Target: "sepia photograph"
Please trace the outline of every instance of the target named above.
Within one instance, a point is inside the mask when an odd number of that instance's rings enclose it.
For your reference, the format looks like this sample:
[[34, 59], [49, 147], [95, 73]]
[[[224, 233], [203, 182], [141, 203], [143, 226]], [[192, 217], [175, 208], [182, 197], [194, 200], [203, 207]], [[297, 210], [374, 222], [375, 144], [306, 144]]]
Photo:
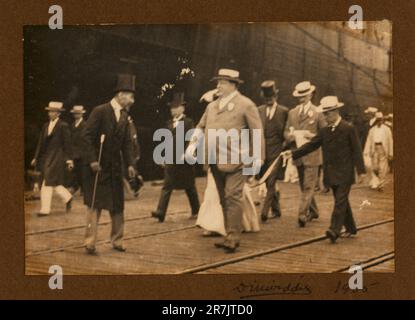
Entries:
[[388, 20], [363, 21], [363, 28], [351, 29], [347, 21], [222, 23], [190, 24], [115, 24], [67, 25], [57, 32], [46, 25], [25, 25], [23, 29], [25, 275], [49, 275], [51, 266], [59, 266], [65, 275], [129, 275], [341, 273], [357, 266], [368, 273], [395, 273], [394, 172], [392, 22]]

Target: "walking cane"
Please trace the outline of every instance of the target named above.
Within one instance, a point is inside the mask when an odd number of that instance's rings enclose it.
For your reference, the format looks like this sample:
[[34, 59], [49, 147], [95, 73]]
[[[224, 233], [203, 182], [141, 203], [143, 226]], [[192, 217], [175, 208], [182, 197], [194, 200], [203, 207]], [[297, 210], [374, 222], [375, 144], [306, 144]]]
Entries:
[[[98, 179], [99, 171], [97, 171], [95, 177], [93, 192], [92, 199], [91, 207], [91, 211], [93, 211], [95, 202], [97, 185], [98, 183]], [[101, 165], [101, 161], [103, 145], [105, 139], [105, 135], [103, 133], [100, 138], [100, 146], [98, 159], [98, 163], [99, 167]]]

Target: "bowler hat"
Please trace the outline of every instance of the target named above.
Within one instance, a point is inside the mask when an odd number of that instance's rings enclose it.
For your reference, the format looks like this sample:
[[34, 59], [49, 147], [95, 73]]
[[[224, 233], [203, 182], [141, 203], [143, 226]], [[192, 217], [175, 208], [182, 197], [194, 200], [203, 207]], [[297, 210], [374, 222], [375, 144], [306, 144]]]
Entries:
[[135, 92], [135, 75], [127, 74], [119, 74], [118, 77], [117, 85], [114, 91], [117, 92], [124, 91], [131, 92]]

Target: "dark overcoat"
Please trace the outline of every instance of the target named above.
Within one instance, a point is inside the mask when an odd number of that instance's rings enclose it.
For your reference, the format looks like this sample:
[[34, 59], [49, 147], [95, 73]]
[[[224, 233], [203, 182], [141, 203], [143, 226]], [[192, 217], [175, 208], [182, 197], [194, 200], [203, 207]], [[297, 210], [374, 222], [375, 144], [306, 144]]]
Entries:
[[129, 166], [134, 164], [132, 148], [132, 143], [128, 128], [128, 116], [126, 111], [121, 112], [120, 120], [117, 122], [114, 110], [110, 103], [107, 103], [94, 108], [87, 121], [82, 133], [84, 147], [83, 158], [84, 202], [87, 206], [91, 207], [95, 176], [90, 167], [91, 162], [98, 161], [101, 135], [105, 135], [101, 160], [101, 166], [102, 170], [99, 173], [94, 208], [108, 210], [113, 213], [121, 213], [124, 209], [124, 200], [122, 166], [122, 157]]
[[[193, 187], [195, 182], [194, 179], [194, 165], [189, 165], [185, 160], [183, 164], [177, 164], [176, 161], [178, 158], [176, 154], [176, 140], [177, 128], [173, 128], [173, 120], [169, 120], [166, 124], [166, 126], [172, 133], [173, 152], [174, 158], [174, 164], [166, 164], [164, 170], [164, 183], [167, 188], [176, 189], [187, 189]], [[191, 129], [195, 127], [192, 118], [184, 117], [181, 121], [183, 121], [184, 131], [184, 136]], [[184, 146], [184, 151], [188, 147], [188, 141]]]
[[328, 186], [347, 185], [352, 185], [355, 181], [355, 167], [359, 174], [365, 173], [365, 169], [360, 142], [354, 127], [342, 119], [333, 132], [331, 127], [326, 127], [319, 130], [317, 134], [307, 143], [293, 152], [293, 159], [299, 158], [317, 149], [321, 146], [323, 153], [324, 183]]
[[48, 130], [49, 122], [45, 123], [40, 134], [34, 158], [38, 164], [36, 169], [40, 171], [45, 182], [45, 186], [53, 186], [64, 185], [65, 179], [66, 161], [71, 160], [72, 158], [71, 143], [71, 133], [68, 124], [59, 119], [50, 135], [48, 135]]
[[86, 124], [85, 120], [82, 120], [78, 127], [75, 126], [75, 122], [71, 124], [71, 134], [72, 146], [73, 160], [76, 160], [81, 159], [83, 145], [82, 142], [82, 131]]

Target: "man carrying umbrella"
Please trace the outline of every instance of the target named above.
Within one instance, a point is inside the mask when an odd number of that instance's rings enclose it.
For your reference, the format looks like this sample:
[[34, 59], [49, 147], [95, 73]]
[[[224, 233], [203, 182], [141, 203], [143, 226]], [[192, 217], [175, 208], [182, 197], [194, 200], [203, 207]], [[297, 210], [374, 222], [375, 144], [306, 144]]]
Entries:
[[122, 243], [124, 228], [124, 203], [122, 161], [121, 154], [128, 167], [128, 173], [131, 178], [135, 175], [134, 164], [134, 159], [131, 139], [128, 128], [128, 115], [126, 110], [134, 103], [135, 83], [135, 76], [124, 74], [118, 76], [118, 82], [113, 100], [94, 108], [83, 131], [83, 141], [85, 146], [83, 175], [84, 181], [84, 200], [89, 209], [87, 215], [87, 224], [85, 240], [86, 253], [94, 254], [96, 250], [95, 246], [97, 237], [97, 230], [99, 218], [102, 210], [108, 210], [110, 214], [112, 223], [111, 236], [111, 242], [114, 249], [120, 251], [126, 250]]

